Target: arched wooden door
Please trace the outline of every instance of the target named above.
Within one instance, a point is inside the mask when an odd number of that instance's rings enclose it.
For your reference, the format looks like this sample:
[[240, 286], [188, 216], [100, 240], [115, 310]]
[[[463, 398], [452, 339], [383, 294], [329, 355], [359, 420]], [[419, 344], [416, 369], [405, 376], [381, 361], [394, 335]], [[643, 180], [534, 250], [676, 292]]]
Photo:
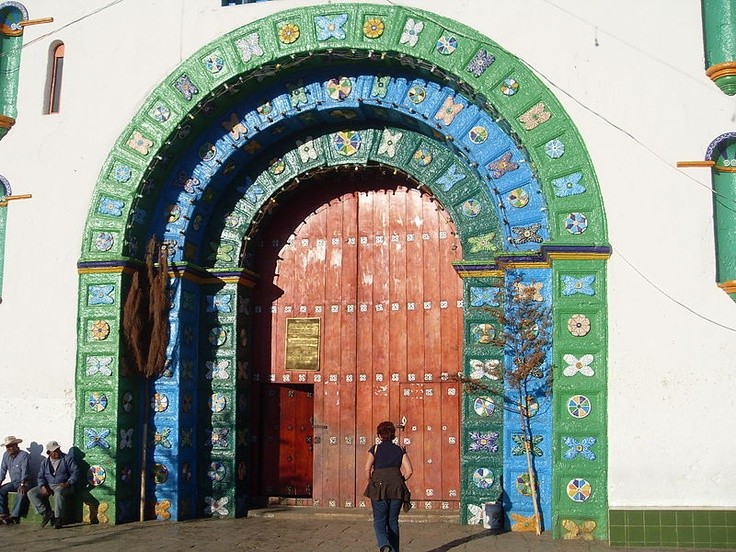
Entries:
[[[460, 245], [445, 212], [427, 195], [408, 187], [404, 178], [367, 169], [360, 172], [334, 171], [314, 179], [275, 213], [261, 239], [257, 265], [262, 281], [253, 292], [253, 431], [260, 455], [252, 460], [260, 496], [292, 496], [297, 503], [344, 507], [365, 506], [363, 465], [378, 423], [388, 419], [403, 427], [398, 432], [399, 443], [406, 446], [416, 470], [409, 486], [419, 508], [452, 509], [459, 508], [459, 387], [448, 378], [461, 370], [462, 284], [451, 263], [461, 257]], [[293, 405], [282, 409], [262, 402], [283, 395], [272, 388], [297, 385], [314, 393], [311, 419], [292, 420]], [[300, 338], [292, 330], [299, 322], [319, 332], [319, 362], [306, 370], [286, 347]], [[311, 466], [311, 480], [285, 485], [295, 473], [308, 474], [303, 466]], [[289, 453], [295, 440], [309, 440], [311, 447], [301, 447], [301, 458]], [[309, 422], [311, 434], [293, 434]]]

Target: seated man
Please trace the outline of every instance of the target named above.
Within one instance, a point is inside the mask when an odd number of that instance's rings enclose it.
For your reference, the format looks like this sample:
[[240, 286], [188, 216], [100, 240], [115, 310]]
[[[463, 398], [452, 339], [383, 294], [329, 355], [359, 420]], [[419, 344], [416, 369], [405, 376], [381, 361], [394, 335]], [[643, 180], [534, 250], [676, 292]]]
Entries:
[[[6, 449], [0, 467], [0, 485], [7, 474], [11, 480], [0, 487], [0, 522], [6, 524], [18, 524], [20, 520], [21, 508], [25, 500], [28, 478], [28, 467], [29, 453], [21, 450], [17, 445], [23, 441], [13, 436], [7, 436], [3, 444]], [[8, 496], [9, 492], [17, 492], [18, 494], [12, 513], [8, 516]]]
[[[60, 446], [57, 441], [50, 441], [46, 447], [48, 457], [42, 462], [38, 475], [38, 486], [28, 491], [28, 498], [38, 513], [43, 515], [42, 526], [43, 528], [51, 521], [57, 530], [62, 527], [62, 517], [66, 500], [73, 492], [75, 483], [79, 480], [79, 469], [71, 454], [61, 453]], [[55, 506], [53, 514], [50, 508], [49, 496], [55, 495]]]

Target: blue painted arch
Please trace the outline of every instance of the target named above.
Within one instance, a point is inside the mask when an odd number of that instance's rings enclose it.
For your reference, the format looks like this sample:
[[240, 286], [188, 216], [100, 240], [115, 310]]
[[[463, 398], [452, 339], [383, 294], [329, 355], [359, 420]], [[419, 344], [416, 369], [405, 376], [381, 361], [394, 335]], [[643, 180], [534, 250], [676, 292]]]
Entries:
[[[209, 266], [210, 262], [202, 256], [212, 252], [203, 241], [211, 209], [222, 196], [234, 191], [256, 210], [270, 199], [266, 189], [275, 189], [303, 171], [329, 163], [365, 162], [370, 147], [377, 159], [392, 164], [390, 155], [398, 147], [405, 129], [423, 135], [426, 139], [404, 158], [402, 166], [414, 168], [417, 177], [439, 196], [446, 194], [457, 183], [471, 177], [483, 180], [491, 219], [500, 220], [501, 235], [496, 237], [498, 251], [539, 251], [541, 243], [549, 238], [545, 201], [538, 180], [530, 168], [526, 152], [486, 113], [450, 88], [420, 79], [396, 78], [362, 74], [354, 77], [324, 77], [298, 87], [288, 94], [289, 83], [276, 85], [248, 103], [234, 106], [198, 138], [170, 171], [169, 182], [150, 215], [142, 208], [131, 215], [132, 233], [141, 232], [141, 242], [147, 241], [146, 236], [161, 235], [171, 244], [171, 260], [192, 262], [200, 266]], [[335, 149], [343, 135], [333, 135], [333, 145], [314, 140], [315, 151], [300, 155], [299, 143], [303, 151], [323, 127], [350, 133], [358, 142], [342, 155]], [[465, 209], [473, 216], [455, 217], [462, 237], [478, 234], [471, 222], [466, 232], [463, 221], [479, 218], [471, 203]], [[327, 93], [333, 81], [343, 81], [343, 86], [351, 91], [343, 98], [334, 100]], [[384, 128], [383, 136], [372, 143], [363, 140], [361, 129]], [[450, 150], [455, 158], [453, 163], [434, 161], [438, 148]], [[519, 230], [538, 225], [534, 240], [519, 240]], [[446, 116], [441, 107], [449, 103], [458, 110], [458, 115]], [[411, 101], [412, 93], [427, 95], [420, 101]], [[379, 97], [374, 91], [380, 78], [383, 92]], [[242, 148], [247, 144], [259, 144], [251, 153]], [[191, 246], [187, 257], [183, 245], [184, 236]], [[208, 202], [200, 201], [205, 193], [216, 196]], [[168, 210], [174, 210], [168, 221], [160, 216]], [[397, 144], [386, 145], [393, 135]], [[255, 182], [259, 174], [266, 182]], [[197, 228], [192, 230], [193, 221], [198, 221]]]

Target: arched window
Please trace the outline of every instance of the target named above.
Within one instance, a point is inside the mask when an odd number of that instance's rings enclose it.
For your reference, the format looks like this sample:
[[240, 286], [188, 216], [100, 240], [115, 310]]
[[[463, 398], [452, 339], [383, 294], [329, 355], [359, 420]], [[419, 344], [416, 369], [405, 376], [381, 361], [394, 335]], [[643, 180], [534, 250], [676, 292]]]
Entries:
[[49, 82], [47, 108], [47, 113], [58, 113], [60, 110], [61, 90], [65, 47], [63, 43], [57, 43], [52, 50], [52, 55], [50, 60], [49, 75]]

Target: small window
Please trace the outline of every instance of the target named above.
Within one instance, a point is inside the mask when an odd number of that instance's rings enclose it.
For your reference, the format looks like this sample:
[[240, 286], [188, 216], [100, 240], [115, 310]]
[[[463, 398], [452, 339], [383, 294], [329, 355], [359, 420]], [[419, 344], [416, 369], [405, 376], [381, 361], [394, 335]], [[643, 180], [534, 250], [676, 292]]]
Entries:
[[60, 109], [61, 92], [64, 57], [64, 52], [65, 48], [63, 43], [58, 43], [53, 49], [53, 53], [51, 59], [49, 86], [48, 103], [47, 113], [59, 113]]
[[266, 0], [222, 0], [222, 6], [240, 5], [254, 3], [264, 1], [268, 1]]

